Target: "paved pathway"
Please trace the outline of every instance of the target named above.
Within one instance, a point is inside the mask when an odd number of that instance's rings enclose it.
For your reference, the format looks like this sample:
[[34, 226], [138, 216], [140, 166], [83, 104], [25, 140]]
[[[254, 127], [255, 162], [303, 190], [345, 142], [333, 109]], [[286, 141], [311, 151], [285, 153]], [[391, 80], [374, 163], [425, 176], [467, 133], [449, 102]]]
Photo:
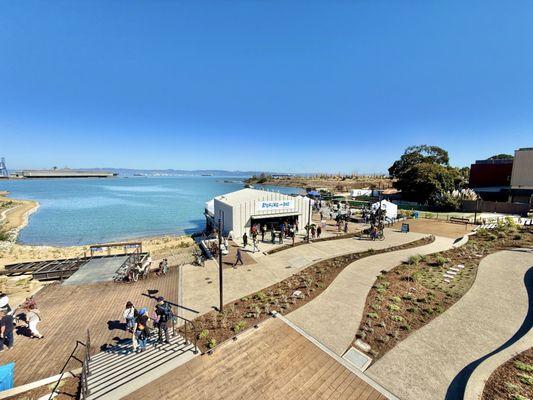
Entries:
[[381, 270], [389, 270], [400, 264], [413, 255], [434, 253], [451, 248], [453, 244], [453, 239], [437, 237], [434, 242], [424, 246], [367, 257], [353, 262], [342, 271], [324, 292], [315, 299], [302, 307], [288, 314], [287, 318], [328, 347], [338, 355], [342, 355], [348, 348], [354, 337], [360, 323], [364, 309], [367, 296], [370, 289]]
[[[364, 251], [370, 248], [379, 249], [399, 245], [417, 240], [428, 235], [416, 233], [402, 233], [388, 229], [385, 233], [386, 239], [382, 241], [359, 240], [355, 238], [333, 240], [314, 243], [299, 246], [278, 252], [270, 255], [257, 258], [257, 264], [224, 270], [224, 304], [237, 299], [280, 281], [292, 275], [318, 260], [329, 258], [339, 255], [354, 252]], [[218, 306], [218, 269], [215, 263], [207, 263], [204, 268], [187, 265], [183, 269], [183, 304], [203, 313], [211, 310], [213, 306]], [[192, 317], [195, 315], [184, 311], [184, 316]]]
[[471, 289], [452, 307], [429, 324], [415, 332], [385, 355], [366, 371], [368, 375], [389, 389], [403, 400], [436, 399], [461, 399], [463, 394], [456, 391], [447, 395], [451, 383], [465, 372], [464, 368], [507, 343], [521, 339], [514, 334], [524, 330], [524, 323], [529, 323], [529, 328], [525, 327], [525, 334], [531, 327], [530, 309], [528, 319], [528, 294], [524, 281], [526, 273], [533, 265], [533, 254], [529, 252], [511, 251], [502, 251], [488, 256], [480, 263], [476, 279]]

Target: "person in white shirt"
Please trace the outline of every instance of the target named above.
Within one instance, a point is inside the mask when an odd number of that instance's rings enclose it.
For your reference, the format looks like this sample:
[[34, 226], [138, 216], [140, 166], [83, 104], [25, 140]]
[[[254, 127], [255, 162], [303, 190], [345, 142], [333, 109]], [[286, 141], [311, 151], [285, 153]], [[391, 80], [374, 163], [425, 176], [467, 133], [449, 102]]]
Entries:
[[135, 312], [136, 312], [135, 308], [132, 303], [132, 302], [128, 301], [126, 304], [125, 311], [124, 309], [123, 315], [126, 325], [126, 329], [132, 332], [135, 322]]

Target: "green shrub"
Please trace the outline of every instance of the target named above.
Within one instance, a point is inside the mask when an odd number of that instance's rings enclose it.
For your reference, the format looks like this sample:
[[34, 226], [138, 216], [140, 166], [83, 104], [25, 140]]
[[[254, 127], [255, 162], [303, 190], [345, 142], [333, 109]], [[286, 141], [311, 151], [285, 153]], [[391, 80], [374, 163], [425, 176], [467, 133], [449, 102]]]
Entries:
[[387, 306], [389, 310], [395, 312], [395, 311], [399, 311], [400, 309], [400, 307], [398, 305], [394, 304], [390, 304]]
[[514, 394], [513, 396], [512, 394], [511, 400], [530, 400], [530, 399], [526, 397], [519, 394]]
[[522, 239], [522, 235], [517, 233], [518, 234], [513, 235], [512, 239], [515, 240], [520, 240]]
[[206, 346], [209, 350], [210, 349], [214, 348], [217, 344], [216, 340], [217, 339], [211, 338], [206, 342]]
[[419, 264], [420, 260], [420, 256], [418, 255], [414, 255], [410, 257], [409, 256], [408, 263], [410, 265], [415, 265], [415, 266]]
[[396, 303], [401, 303], [402, 301], [400, 297], [396, 296], [395, 296], [391, 298], [392, 301]]
[[8, 232], [2, 229], [0, 229], [0, 241], [8, 241], [9, 239], [9, 237]]
[[445, 265], [447, 261], [447, 259], [441, 255], [437, 255], [435, 259], [436, 264], [441, 267]]
[[235, 333], [238, 333], [245, 329], [246, 325], [246, 322], [241, 320], [242, 321], [240, 321], [234, 325], [233, 329]]
[[402, 329], [408, 332], [410, 332], [412, 328], [411, 327], [409, 324], [403, 324], [399, 327]]
[[379, 293], [382, 294], [386, 292], [386, 289], [382, 287], [379, 287], [375, 290]]
[[408, 293], [404, 295], [401, 297], [405, 300], [412, 300], [414, 298], [412, 294], [410, 293]]
[[207, 339], [209, 334], [209, 330], [205, 329], [201, 331], [198, 336], [198, 339], [202, 340]]
[[263, 292], [261, 291], [257, 293], [252, 297], [256, 300], [263, 301], [267, 299], [267, 295]]
[[517, 360], [514, 363], [515, 368], [525, 372], [533, 372], [533, 365], [522, 362]]
[[394, 315], [390, 317], [392, 318], [391, 319], [396, 322], [403, 322], [404, 318], [398, 315]]
[[533, 385], [533, 376], [526, 374], [519, 374], [516, 376], [518, 376], [521, 382], [529, 386]]
[[371, 305], [371, 307], [375, 310], [379, 310], [381, 309], [381, 305], [379, 304], [375, 304], [377, 303]]
[[367, 316], [367, 317], [372, 319], [376, 319], [378, 318], [378, 314], [376, 313], [370, 312], [372, 313], [368, 313]]

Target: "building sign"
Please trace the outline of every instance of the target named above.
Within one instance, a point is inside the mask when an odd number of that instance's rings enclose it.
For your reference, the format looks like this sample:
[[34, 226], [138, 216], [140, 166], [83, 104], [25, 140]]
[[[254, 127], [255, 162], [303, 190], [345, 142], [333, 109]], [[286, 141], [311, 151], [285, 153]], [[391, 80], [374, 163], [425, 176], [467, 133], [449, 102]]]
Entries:
[[256, 201], [256, 212], [261, 211], [271, 211], [294, 210], [294, 200], [281, 200], [277, 201]]

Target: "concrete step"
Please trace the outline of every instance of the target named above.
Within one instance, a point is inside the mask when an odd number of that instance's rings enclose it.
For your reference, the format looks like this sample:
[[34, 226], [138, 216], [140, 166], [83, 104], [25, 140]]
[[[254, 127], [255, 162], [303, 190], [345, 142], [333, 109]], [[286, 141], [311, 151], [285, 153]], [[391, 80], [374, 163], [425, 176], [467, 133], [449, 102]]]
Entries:
[[102, 400], [119, 399], [124, 397], [141, 387], [151, 382], [166, 373], [188, 361], [199, 354], [194, 345], [186, 343], [183, 337], [177, 335], [170, 338], [170, 344], [157, 344], [157, 334], [153, 334], [149, 339], [146, 351], [139, 353], [133, 352], [131, 340], [112, 347], [92, 357], [89, 364], [90, 374], [88, 378], [89, 400]]

